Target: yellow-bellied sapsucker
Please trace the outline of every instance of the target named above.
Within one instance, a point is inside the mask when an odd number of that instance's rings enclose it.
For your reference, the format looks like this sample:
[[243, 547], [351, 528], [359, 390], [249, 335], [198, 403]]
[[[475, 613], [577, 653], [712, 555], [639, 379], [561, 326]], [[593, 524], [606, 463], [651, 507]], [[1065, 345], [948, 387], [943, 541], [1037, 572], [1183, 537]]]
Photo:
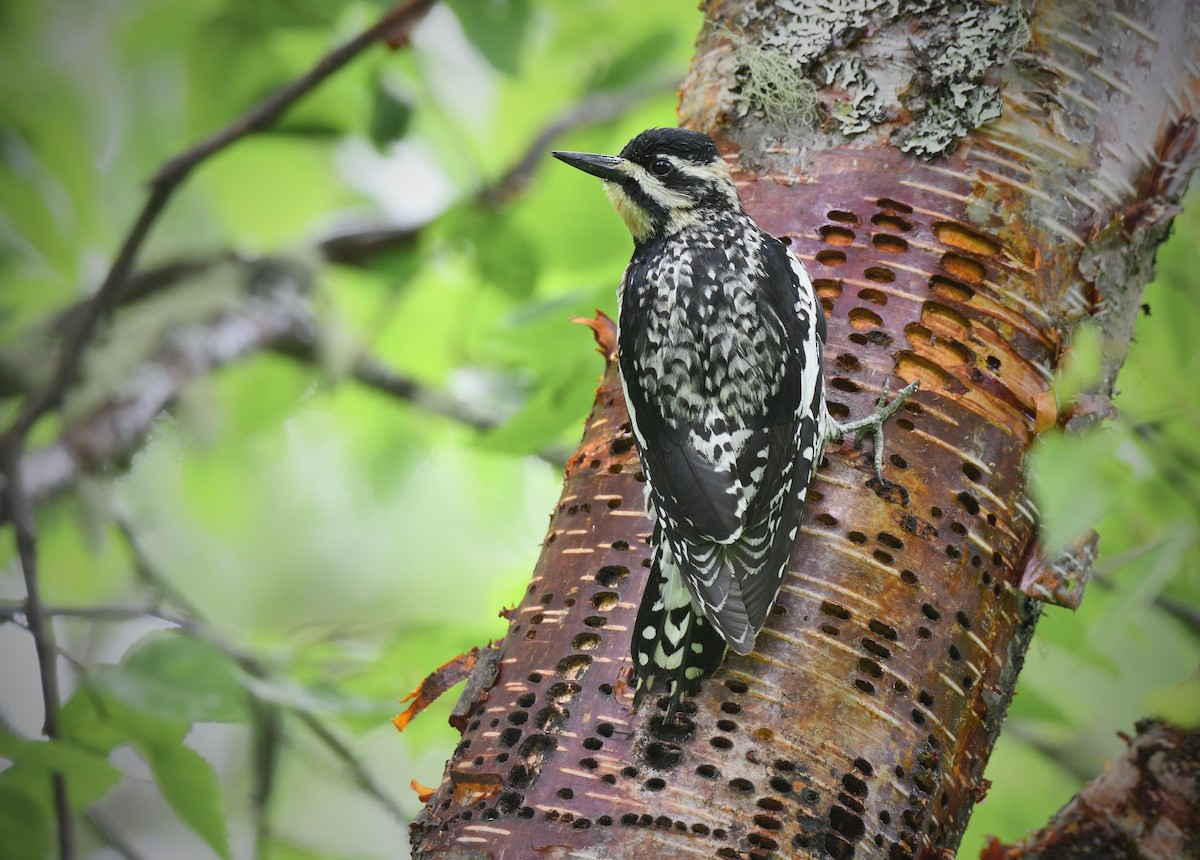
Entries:
[[826, 322], [805, 267], [778, 239], [764, 233], [743, 210], [728, 168], [708, 135], [684, 129], [662, 128], [641, 132], [616, 156], [554, 151], [558, 159], [604, 180], [605, 190], [633, 236], [635, 248], [619, 291], [618, 349], [620, 374], [647, 485], [647, 510], [653, 522], [654, 566], [637, 615], [632, 648], [636, 681], [635, 704], [651, 690], [666, 689], [670, 712], [720, 666], [726, 647], [749, 654], [778, 594], [795, 543], [808, 484], [826, 439], [871, 427], [875, 434], [876, 471], [882, 467], [881, 425], [916, 384], [863, 420], [839, 426], [827, 412], [821, 366]]

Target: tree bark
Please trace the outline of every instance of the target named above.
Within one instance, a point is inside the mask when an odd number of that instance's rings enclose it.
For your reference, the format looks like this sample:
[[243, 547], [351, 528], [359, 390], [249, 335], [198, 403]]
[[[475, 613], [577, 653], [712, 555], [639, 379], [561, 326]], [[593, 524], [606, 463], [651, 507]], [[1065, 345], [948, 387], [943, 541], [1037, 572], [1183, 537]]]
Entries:
[[1101, 857], [1117, 860], [1172, 860], [1200, 857], [1200, 728], [1185, 730], [1155, 721], [1138, 723], [1138, 736], [1130, 741], [1128, 752], [1092, 781], [1056, 815], [1047, 826], [1014, 846], [992, 841], [981, 855], [981, 860], [1090, 860]]
[[[656, 702], [633, 713], [628, 680], [629, 638], [649, 563], [641, 477], [611, 360], [531, 582], [498, 651], [495, 676], [468, 705], [462, 741], [410, 835], [419, 858], [580, 857], [938, 857], [958, 847], [1035, 625], [1038, 606], [1021, 588], [1056, 602], [1075, 602], [1093, 544], [1082, 536], [1075, 567], [1040, 558], [1021, 465], [1038, 431], [1056, 425], [1081, 426], [1104, 415], [1153, 261], [1196, 160], [1197, 3], [1063, 0], [1008, 5], [930, 0], [867, 0], [822, 6], [710, 1], [679, 111], [682, 124], [712, 133], [732, 160], [747, 208], [764, 229], [787, 239], [814, 276], [828, 319], [826, 375], [835, 418], [867, 412], [883, 388], [921, 379], [922, 388], [888, 425], [885, 475], [896, 488], [875, 486], [869, 454], [831, 446], [813, 486], [787, 582], [754, 654], [730, 658], [697, 698], [682, 727], [664, 724]], [[1109, 344], [1101, 383], [1092, 395], [1058, 409], [1048, 388], [1075, 324], [1097, 323]]]

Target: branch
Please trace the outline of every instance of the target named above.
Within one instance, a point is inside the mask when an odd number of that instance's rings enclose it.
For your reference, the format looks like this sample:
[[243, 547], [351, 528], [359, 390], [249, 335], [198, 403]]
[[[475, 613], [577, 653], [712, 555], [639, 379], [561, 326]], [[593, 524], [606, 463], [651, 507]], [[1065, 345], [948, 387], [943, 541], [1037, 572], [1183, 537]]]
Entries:
[[[2, 489], [5, 508], [10, 514], [14, 527], [19, 560], [26, 591], [24, 607], [27, 626], [34, 643], [38, 661], [44, 711], [44, 735], [51, 740], [59, 740], [61, 736], [58, 720], [60, 705], [57, 665], [57, 646], [53, 624], [45, 612], [40, 595], [37, 569], [36, 524], [30, 500], [23, 487], [22, 436], [0, 440], [0, 465], [8, 479]], [[51, 776], [58, 835], [59, 855], [63, 860], [74, 858], [74, 820], [69, 806], [66, 781], [63, 773], [55, 771]]]
[[1183, 624], [1194, 637], [1200, 638], [1200, 610], [1189, 604], [1175, 599], [1166, 595], [1159, 595], [1155, 600], [1156, 605]]
[[[165, 164], [152, 180], [150, 194], [97, 292], [73, 321], [62, 343], [60, 355], [48, 382], [25, 398], [15, 419], [0, 437], [0, 466], [6, 479], [3, 491], [4, 507], [13, 523], [21, 568], [26, 588], [26, 617], [38, 656], [45, 713], [44, 732], [49, 739], [58, 739], [59, 695], [53, 626], [44, 619], [38, 588], [36, 530], [32, 504], [23, 482], [25, 438], [38, 419], [57, 405], [77, 377], [80, 362], [99, 325], [120, 302], [141, 247], [173, 194], [192, 170], [209, 157], [248, 134], [268, 126], [290, 106], [380, 38], [401, 44], [414, 24], [427, 12], [434, 0], [411, 0], [388, 11], [376, 24], [342, 46], [328, 53], [307, 73], [269, 97], [232, 124]], [[60, 856], [65, 860], [74, 856], [74, 822], [68, 803], [66, 781], [61, 773], [52, 774]]]
[[[236, 663], [250, 676], [259, 679], [269, 678], [272, 672], [265, 664], [222, 638], [213, 630], [191, 602], [160, 574], [142, 548], [129, 522], [121, 516], [114, 516], [116, 523], [133, 558], [138, 575], [145, 583], [186, 614], [189, 632], [215, 647]], [[354, 782], [404, 826], [408, 824], [408, 819], [398, 805], [376, 781], [362, 762], [316, 715], [293, 706], [286, 706], [321, 742], [348, 771]], [[269, 710], [278, 706], [274, 702], [260, 699], [250, 687], [246, 687], [247, 692]], [[259, 786], [260, 790], [270, 791], [266, 784]], [[259, 799], [265, 801], [266, 795], [261, 795]], [[154, 617], [163, 617], [156, 612]]]
[[[252, 353], [279, 338], [300, 323], [301, 303], [297, 297], [281, 298], [281, 294], [273, 299], [251, 299], [242, 307], [205, 324], [185, 328], [167, 337], [153, 358], [144, 364], [102, 405], [65, 430], [56, 442], [26, 455], [22, 464], [27, 476], [25, 488], [29, 504], [39, 504], [76, 482], [81, 475], [91, 473], [110, 463], [126, 460], [145, 439], [157, 418], [190, 381]], [[14, 509], [14, 500], [9, 498], [0, 514], [0, 522]], [[6, 469], [3, 484], [8, 485]]]
[[1137, 725], [1138, 736], [1130, 741], [1128, 751], [1080, 791], [1043, 829], [1017, 844], [1005, 845], [994, 838], [981, 853], [981, 860], [1080, 860], [1101, 856], [1116, 858], [1169, 857], [1193, 856], [1196, 834], [1200, 832], [1200, 730], [1186, 730], [1148, 719]]
[[[195, 611], [193, 604], [153, 568], [126, 522], [116, 517], [116, 523], [128, 546], [141, 579], [153, 588], [162, 592], [166, 600], [177, 604], [186, 615], [173, 614], [155, 606], [116, 606], [86, 607], [42, 606], [45, 617], [63, 617], [93, 621], [114, 622], [150, 618], [165, 621], [211, 645], [256, 679], [267, 679], [272, 672], [265, 664], [216, 634]], [[288, 709], [310, 731], [347, 770], [354, 783], [383, 807], [401, 824], [408, 825], [408, 819], [402, 810], [373, 777], [360, 759], [314, 714], [288, 705]], [[28, 618], [23, 603], [14, 601], [0, 601], [0, 623], [10, 622], [29, 630]], [[260, 772], [255, 794], [255, 804], [265, 812], [272, 780]], [[276, 703], [258, 698], [252, 689], [247, 689], [252, 698], [268, 710], [281, 708]], [[25, 624], [17, 620], [19, 615], [26, 615]], [[85, 667], [72, 659], [82, 673]], [[266, 738], [268, 746], [277, 740]]]
[[[210, 321], [185, 327], [167, 336], [153, 356], [140, 366], [108, 400], [66, 429], [56, 441], [23, 457], [24, 491], [30, 505], [38, 506], [74, 485], [84, 476], [128, 461], [151, 433], [155, 423], [190, 383], [212, 372], [266, 350], [317, 365], [323, 362], [319, 326], [305, 297], [307, 274], [288, 264], [270, 260], [252, 263], [251, 297], [234, 309]], [[389, 367], [367, 354], [354, 360], [347, 376], [371, 389], [483, 432], [496, 426], [497, 419], [482, 414], [467, 405]], [[566, 453], [552, 448], [539, 453], [539, 457], [556, 466], [566, 462]], [[7, 519], [12, 500], [5, 497], [0, 508], [0, 523]], [[8, 485], [6, 474], [0, 474], [0, 492]], [[272, 283], [266, 290], [255, 286], [263, 281]]]
[[399, 806], [378, 783], [362, 762], [320, 719], [310, 712], [296, 711], [296, 716], [338, 760], [349, 772], [357, 786], [391, 814], [401, 826], [406, 827], [410, 824], [410, 819]]
[[121, 301], [130, 273], [145, 240], [173, 194], [195, 167], [213, 155], [245, 136], [269, 126], [293, 104], [377, 41], [387, 38], [393, 44], [403, 43], [412, 27], [433, 6], [433, 0], [410, 0], [386, 12], [374, 25], [320, 59], [308, 72], [274, 93], [228, 126], [167, 162], [150, 181], [151, 192], [101, 286], [74, 322], [50, 381], [25, 400], [17, 417], [4, 435], [5, 439], [25, 436], [37, 419], [59, 403], [76, 376], [82, 355], [93, 338], [98, 325]]
[[[558, 137], [580, 127], [615, 119], [648, 96], [677, 88], [679, 80], [671, 78], [627, 88], [619, 92], [594, 95], [564, 110], [533, 137], [520, 156], [500, 178], [478, 190], [474, 199], [481, 205], [496, 207], [508, 202], [525, 190], [550, 147]], [[401, 228], [379, 225], [340, 232], [320, 239], [314, 249], [329, 263], [352, 266], [365, 266], [380, 255], [414, 245], [431, 220], [417, 225]], [[208, 257], [189, 257], [150, 267], [130, 275], [116, 307], [130, 305], [212, 270], [217, 264], [248, 262], [232, 251], [223, 251]], [[91, 302], [88, 298], [54, 315], [46, 327], [60, 337], [76, 328], [86, 314]], [[0, 397], [13, 396], [29, 389], [23, 374], [0, 375]]]

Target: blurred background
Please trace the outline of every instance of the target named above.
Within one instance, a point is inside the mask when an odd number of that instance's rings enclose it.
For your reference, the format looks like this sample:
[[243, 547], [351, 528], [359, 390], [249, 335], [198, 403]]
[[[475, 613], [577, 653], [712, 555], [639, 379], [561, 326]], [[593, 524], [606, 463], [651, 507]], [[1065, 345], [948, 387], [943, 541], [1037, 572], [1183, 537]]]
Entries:
[[[438, 665], [505, 632], [497, 613], [522, 595], [601, 368], [589, 331], [568, 320], [614, 307], [630, 239], [595, 184], [545, 158], [550, 147], [612, 152], [643, 127], [669, 124], [702, 15], [692, 7], [621, 0], [461, 0], [436, 4], [398, 51], [375, 46], [297, 105], [271, 131], [246, 138], [202, 166], [171, 203], [142, 256], [140, 292], [87, 356], [83, 384], [31, 434], [34, 451], [169, 377], [172, 408], [119, 464], [73, 480], [38, 509], [42, 595], [57, 614], [68, 744], [37, 744], [43, 717], [36, 656], [17, 604], [25, 594], [9, 528], [0, 541], [0, 843], [7, 858], [43, 858], [54, 846], [47, 772], [67, 772], [84, 857], [384, 858], [407, 855], [407, 823], [421, 807], [410, 781], [436, 786], [458, 736], [446, 721], [456, 690], [398, 734], [390, 722], [401, 697]], [[47, 378], [63, 310], [97, 287], [144, 200], [147, 181], [165, 161], [310, 67], [325, 52], [368, 26], [387, 5], [359, 0], [96, 0], [10, 0], [0, 5], [0, 420], [11, 422], [23, 392]], [[1045, 436], [1029, 467], [1051, 546], [1067, 544], [1088, 525], [1100, 530], [1102, 557], [1080, 611], [1046, 609], [961, 856], [976, 856], [987, 833], [1012, 841], [1045, 820], [1124, 747], [1118, 735], [1146, 715], [1200, 723], [1200, 393], [1200, 205], [1190, 206], [1163, 250], [1120, 384], [1119, 418], [1082, 437]], [[240, 319], [288, 318], [289, 337], [227, 360], [215, 372], [166, 373]], [[1108, 344], [1082, 333], [1059, 385], [1068, 393], [1086, 384]]]

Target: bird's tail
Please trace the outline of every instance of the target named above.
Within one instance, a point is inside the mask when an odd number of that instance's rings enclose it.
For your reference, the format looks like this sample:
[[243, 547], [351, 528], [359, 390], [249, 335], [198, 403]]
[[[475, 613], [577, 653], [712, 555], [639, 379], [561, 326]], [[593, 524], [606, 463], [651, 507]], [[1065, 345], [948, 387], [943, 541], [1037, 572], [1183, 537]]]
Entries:
[[671, 718], [684, 697], [698, 691], [701, 681], [713, 675], [721, 664], [726, 648], [725, 640], [694, 606], [691, 596], [665, 542], [656, 540], [657, 548], [648, 584], [637, 614], [632, 648], [635, 679], [634, 705], [636, 709], [646, 695], [661, 692], [668, 696], [667, 719]]

